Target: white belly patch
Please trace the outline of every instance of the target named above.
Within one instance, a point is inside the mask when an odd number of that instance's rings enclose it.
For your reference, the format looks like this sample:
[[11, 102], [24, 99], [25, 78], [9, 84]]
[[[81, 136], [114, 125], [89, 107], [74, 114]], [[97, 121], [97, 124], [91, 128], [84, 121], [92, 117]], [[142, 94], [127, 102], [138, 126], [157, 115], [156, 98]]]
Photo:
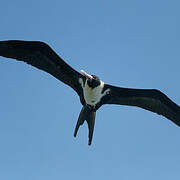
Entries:
[[81, 84], [83, 88], [84, 98], [86, 102], [86, 104], [90, 104], [88, 105], [95, 106], [99, 101], [100, 103], [101, 98], [107, 94], [108, 92], [109, 94], [110, 89], [105, 90], [102, 94], [102, 91], [104, 87], [104, 83], [102, 80], [99, 86], [94, 88], [93, 89], [88, 86], [87, 81], [87, 79], [84, 86], [83, 86], [82, 82]]

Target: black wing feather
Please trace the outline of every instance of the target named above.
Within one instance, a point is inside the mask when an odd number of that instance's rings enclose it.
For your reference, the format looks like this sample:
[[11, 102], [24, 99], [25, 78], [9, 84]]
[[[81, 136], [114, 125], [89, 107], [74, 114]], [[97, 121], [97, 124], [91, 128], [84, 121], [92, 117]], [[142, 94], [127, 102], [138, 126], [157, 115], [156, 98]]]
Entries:
[[164, 116], [168, 119], [172, 121], [179, 126], [180, 126], [180, 107], [176, 104], [173, 101], [160, 91], [155, 89], [134, 89], [117, 87], [105, 84], [105, 88], [110, 88], [110, 93], [108, 94], [104, 104], [116, 104], [134, 106], [140, 107], [147, 110], [151, 111]]
[[58, 79], [71, 87], [81, 96], [82, 94], [82, 89], [78, 81], [81, 77], [83, 80], [83, 76], [72, 68], [59, 56], [54, 52], [50, 46], [43, 42], [37, 41], [29, 41], [13, 40], [10, 40], [6, 41], [0, 41], [0, 56], [11, 58], [21, 61], [23, 61], [37, 68], [45, 71], [49, 73]]

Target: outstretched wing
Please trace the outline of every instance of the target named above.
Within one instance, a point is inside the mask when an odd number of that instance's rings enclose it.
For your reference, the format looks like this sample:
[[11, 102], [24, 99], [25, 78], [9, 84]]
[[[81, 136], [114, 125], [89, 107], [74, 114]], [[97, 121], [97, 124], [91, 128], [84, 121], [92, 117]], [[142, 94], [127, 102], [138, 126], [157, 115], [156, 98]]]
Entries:
[[72, 68], [59, 56], [53, 51], [51, 47], [46, 44], [46, 43], [38, 41], [27, 41], [13, 40], [10, 40], [6, 41], [0, 41], [0, 56], [11, 58], [21, 61], [23, 61], [37, 68], [47, 72], [58, 79], [71, 87], [80, 95], [82, 94], [82, 89], [79, 83], [79, 78], [83, 78], [83, 76]]
[[106, 97], [104, 101], [104, 104], [116, 104], [134, 106], [140, 107], [147, 110], [151, 111], [164, 116], [168, 119], [172, 121], [179, 126], [180, 126], [180, 107], [176, 104], [173, 101], [160, 91], [155, 89], [134, 89], [117, 87], [105, 84], [105, 88], [111, 89], [108, 95], [106, 95]]

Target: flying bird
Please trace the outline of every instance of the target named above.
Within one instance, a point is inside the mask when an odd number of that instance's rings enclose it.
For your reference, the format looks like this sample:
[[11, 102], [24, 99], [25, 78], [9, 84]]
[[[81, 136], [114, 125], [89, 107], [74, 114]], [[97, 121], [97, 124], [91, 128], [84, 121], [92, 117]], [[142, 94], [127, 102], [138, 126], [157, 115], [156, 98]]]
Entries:
[[180, 107], [164, 94], [160, 91], [155, 89], [138, 89], [117, 87], [112, 85], [106, 84], [95, 75], [91, 75], [81, 69], [80, 73], [75, 70], [69, 65], [59, 56], [56, 53], [49, 45], [43, 42], [37, 41], [8, 40], [6, 41], [0, 41], [0, 56], [15, 59], [19, 61], [23, 61], [41, 70], [45, 71], [64, 83], [71, 87], [79, 96], [82, 107], [75, 129], [74, 134], [75, 138], [76, 137], [79, 127], [86, 121], [88, 125], [89, 133], [89, 138], [88, 145], [91, 145], [93, 134], [94, 129], [96, 112], [102, 105], [107, 104], [114, 104], [121, 105], [136, 106], [153, 112], [163, 116], [175, 123], [176, 125], [180, 126]]

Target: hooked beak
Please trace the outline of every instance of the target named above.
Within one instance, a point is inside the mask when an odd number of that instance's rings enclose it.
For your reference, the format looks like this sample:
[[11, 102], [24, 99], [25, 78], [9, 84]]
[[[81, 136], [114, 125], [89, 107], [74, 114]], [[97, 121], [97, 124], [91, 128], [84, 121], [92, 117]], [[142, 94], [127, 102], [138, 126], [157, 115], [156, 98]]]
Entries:
[[91, 80], [93, 79], [93, 76], [90, 75], [83, 70], [80, 70], [81, 73], [86, 77]]

